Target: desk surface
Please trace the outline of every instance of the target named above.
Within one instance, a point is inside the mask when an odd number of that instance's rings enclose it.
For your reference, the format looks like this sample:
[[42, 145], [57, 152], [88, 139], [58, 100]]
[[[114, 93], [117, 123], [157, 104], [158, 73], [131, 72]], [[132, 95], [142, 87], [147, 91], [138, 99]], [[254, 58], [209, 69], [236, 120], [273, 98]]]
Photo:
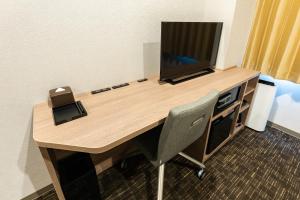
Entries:
[[211, 74], [186, 81], [176, 85], [166, 84], [160, 85], [155, 77], [143, 83], [132, 82], [129, 86], [94, 95], [86, 93], [77, 96], [76, 100], [80, 100], [88, 112], [88, 116], [57, 126], [54, 125], [51, 109], [46, 102], [34, 106], [33, 117], [33, 138], [40, 147], [44, 147], [51, 148], [92, 153], [101, 153], [111, 149], [162, 123], [167, 116], [170, 109], [176, 106], [194, 101], [201, 97], [206, 95], [210, 90], [215, 89], [221, 92], [225, 91], [242, 83], [253, 77], [258, 76], [258, 72], [237, 68], [232, 68], [224, 71], [217, 71]]

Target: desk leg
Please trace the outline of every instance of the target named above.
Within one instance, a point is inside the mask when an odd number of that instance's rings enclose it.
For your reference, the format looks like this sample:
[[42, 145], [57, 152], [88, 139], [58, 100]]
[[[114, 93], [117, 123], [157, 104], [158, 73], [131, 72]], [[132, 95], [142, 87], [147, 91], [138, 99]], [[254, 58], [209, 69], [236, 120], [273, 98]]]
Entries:
[[60, 200], [65, 200], [65, 198], [59, 181], [59, 177], [56, 166], [56, 160], [54, 151], [51, 149], [40, 147], [39, 148], [49, 173], [51, 178], [56, 192], [59, 199]]

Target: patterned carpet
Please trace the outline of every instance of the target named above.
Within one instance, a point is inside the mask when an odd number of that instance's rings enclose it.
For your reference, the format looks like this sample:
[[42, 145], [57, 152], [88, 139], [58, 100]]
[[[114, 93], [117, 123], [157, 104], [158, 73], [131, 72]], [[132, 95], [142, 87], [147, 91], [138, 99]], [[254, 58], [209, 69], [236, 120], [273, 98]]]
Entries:
[[[215, 200], [238, 199], [242, 200], [249, 199], [266, 199], [287, 200], [300, 199], [300, 140], [283, 133], [273, 128], [268, 127], [264, 133], [258, 133], [250, 129], [246, 129], [237, 136], [230, 142], [222, 148], [211, 158], [205, 163], [207, 175], [202, 181], [197, 178], [195, 174], [197, 167], [180, 157], [176, 157], [173, 161], [167, 164], [165, 171], [164, 199], [176, 199], [180, 200], [185, 199], [208, 199]], [[103, 199], [110, 200], [140, 200], [145, 199], [149, 200], [156, 199], [157, 181], [157, 170], [143, 158], [134, 162], [136, 167], [130, 174], [122, 172], [116, 167], [110, 169], [98, 176]], [[39, 198], [41, 200], [56, 200], [57, 198], [53, 191]]]

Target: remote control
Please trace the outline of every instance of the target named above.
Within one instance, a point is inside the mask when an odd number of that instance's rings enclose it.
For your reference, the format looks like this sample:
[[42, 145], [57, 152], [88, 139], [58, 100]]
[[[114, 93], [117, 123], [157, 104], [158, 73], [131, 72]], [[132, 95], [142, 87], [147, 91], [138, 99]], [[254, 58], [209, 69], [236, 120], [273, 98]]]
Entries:
[[100, 89], [92, 91], [91, 90], [91, 94], [95, 94], [108, 91], [112, 89], [110, 88], [102, 88], [104, 89]]
[[141, 79], [137, 80], [137, 82], [143, 82], [149, 80], [146, 78]]
[[111, 87], [114, 89], [115, 89], [127, 86], [130, 84], [128, 83], [125, 83]]

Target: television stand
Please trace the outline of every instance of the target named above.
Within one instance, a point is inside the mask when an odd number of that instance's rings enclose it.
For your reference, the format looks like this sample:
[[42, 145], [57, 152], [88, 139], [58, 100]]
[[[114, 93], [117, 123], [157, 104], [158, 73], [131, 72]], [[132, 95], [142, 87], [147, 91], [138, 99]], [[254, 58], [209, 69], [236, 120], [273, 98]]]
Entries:
[[187, 76], [182, 76], [178, 78], [166, 80], [167, 83], [175, 84], [183, 82], [197, 77], [203, 76], [208, 74], [216, 72], [212, 69], [210, 68], [206, 68], [208, 69], [205, 69], [199, 72], [193, 74], [185, 75]]

